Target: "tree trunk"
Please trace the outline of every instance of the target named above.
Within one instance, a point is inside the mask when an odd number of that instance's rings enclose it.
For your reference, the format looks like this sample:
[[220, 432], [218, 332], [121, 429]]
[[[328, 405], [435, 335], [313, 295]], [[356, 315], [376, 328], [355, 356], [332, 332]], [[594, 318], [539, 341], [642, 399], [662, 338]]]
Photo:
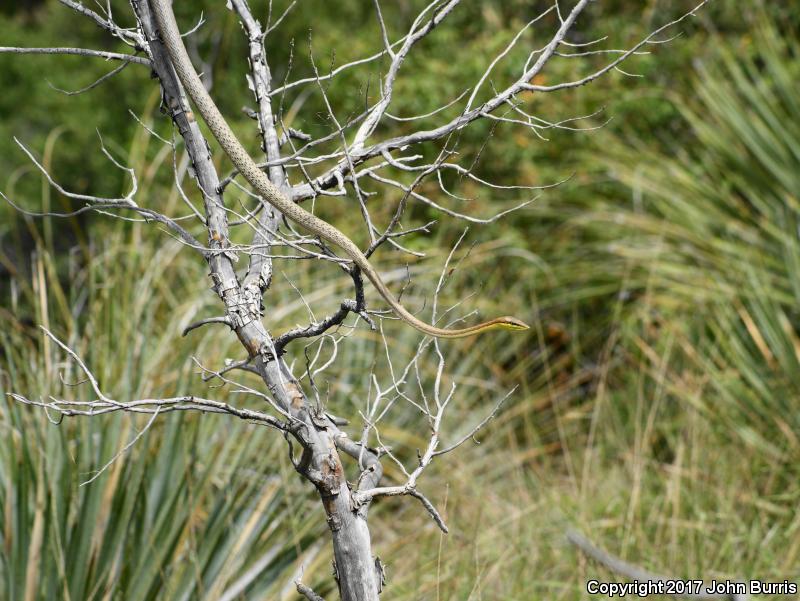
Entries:
[[[297, 471], [317, 487], [332, 534], [336, 579], [342, 601], [377, 601], [382, 584], [382, 572], [379, 561], [372, 557], [366, 507], [353, 509], [350, 490], [335, 442], [343, 433], [323, 414], [318, 415], [281, 359], [271, 356], [265, 349], [273, 348], [272, 342], [257, 313], [248, 315], [242, 313], [241, 292], [233, 263], [225, 253], [217, 252], [208, 255], [211, 277], [231, 319], [235, 332], [250, 356], [256, 359], [256, 366], [264, 382], [281, 408], [290, 415], [292, 433], [303, 449], [303, 455], [296, 465]], [[219, 178], [212, 161], [208, 145], [194, 119], [181, 85], [158, 35], [156, 23], [147, 0], [130, 0], [149, 45], [155, 75], [159, 78], [164, 94], [163, 103], [184, 139], [198, 185], [203, 192], [211, 248], [224, 249], [228, 244], [227, 218], [222, 206], [223, 199], [218, 190]], [[380, 477], [381, 470], [374, 457], [370, 457], [370, 485], [374, 485]]]
[[346, 482], [342, 482], [339, 493], [334, 497], [322, 497], [328, 517], [328, 522], [333, 535], [335, 571], [340, 594], [343, 601], [377, 601], [383, 582], [383, 575], [379, 560], [371, 555], [370, 535], [366, 518], [351, 510], [350, 491]]

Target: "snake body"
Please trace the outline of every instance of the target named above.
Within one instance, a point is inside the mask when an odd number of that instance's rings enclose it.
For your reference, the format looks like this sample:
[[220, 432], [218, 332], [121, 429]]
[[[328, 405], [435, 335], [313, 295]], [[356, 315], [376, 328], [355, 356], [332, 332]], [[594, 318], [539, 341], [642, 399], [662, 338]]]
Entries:
[[285, 216], [326, 241], [341, 248], [370, 281], [400, 319], [423, 333], [439, 338], [462, 338], [495, 329], [523, 330], [529, 328], [525, 323], [511, 316], [499, 317], [473, 326], [457, 329], [444, 329], [425, 323], [413, 315], [397, 300], [357, 245], [338, 229], [304, 209], [285, 196], [269, 179], [247, 152], [229, 126], [203, 85], [192, 64], [182, 40], [171, 5], [171, 0], [150, 0], [163, 41], [177, 74], [183, 85], [212, 134], [235, 166], [263, 199], [281, 212]]

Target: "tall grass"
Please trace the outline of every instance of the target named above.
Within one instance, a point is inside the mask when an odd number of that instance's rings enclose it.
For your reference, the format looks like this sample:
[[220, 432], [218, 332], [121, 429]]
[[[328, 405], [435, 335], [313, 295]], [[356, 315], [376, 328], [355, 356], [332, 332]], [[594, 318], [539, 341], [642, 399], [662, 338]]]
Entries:
[[[755, 33], [755, 55], [742, 61], [740, 49], [723, 51], [718, 63], [698, 72], [697, 101], [682, 108], [695, 137], [670, 160], [637, 147], [641, 160], [634, 163], [629, 152], [619, 152], [611, 164], [616, 174], [634, 193], [634, 209], [587, 216], [586, 221], [617, 222], [624, 237], [619, 241], [610, 240], [609, 251], [631, 270], [629, 290], [650, 302], [650, 321], [657, 325], [680, 321], [676, 352], [684, 363], [683, 370], [692, 370], [708, 379], [701, 395], [689, 395], [684, 402], [693, 403], [713, 422], [736, 434], [740, 444], [760, 450], [775, 460], [789, 460], [797, 445], [800, 417], [793, 400], [797, 398], [798, 338], [800, 287], [797, 190], [800, 183], [800, 105], [791, 90], [796, 75], [797, 44], [781, 37], [776, 27], [762, 24]], [[679, 394], [685, 391], [678, 380], [669, 383]]]
[[696, 73], [695, 97], [674, 100], [689, 134], [687, 144], [675, 144], [671, 152], [655, 151], [643, 141], [605, 136], [586, 162], [587, 170], [601, 161], [622, 186], [594, 187], [568, 206], [553, 200], [533, 212], [544, 220], [564, 222], [534, 241], [539, 260], [516, 272], [489, 275], [512, 283], [502, 305], [510, 310], [535, 309], [540, 320], [532, 340], [511, 338], [483, 358], [510, 357], [508, 363], [495, 365], [504, 380], [522, 383], [522, 396], [493, 425], [482, 446], [463, 452], [455, 475], [446, 475], [449, 517], [455, 534], [443, 541], [437, 534], [404, 529], [423, 549], [422, 558], [400, 556], [399, 599], [584, 599], [586, 578], [614, 579], [614, 575], [580, 558], [563, 541], [565, 525], [575, 523], [611, 551], [652, 570], [681, 577], [795, 579], [800, 564], [798, 463], [800, 426], [797, 381], [800, 322], [798, 311], [798, 188], [800, 173], [800, 114], [793, 83], [797, 78], [798, 45], [775, 25], [763, 20], [746, 47], [719, 45], [719, 53]]
[[[144, 436], [126, 453], [121, 452], [149, 420], [124, 416], [66, 419], [55, 427], [42, 412], [14, 403], [4, 393], [16, 391], [32, 398], [52, 396], [88, 400], [89, 394], [75, 365], [33, 325], [44, 324], [82, 356], [111, 396], [122, 400], [209, 390], [192, 371], [191, 355], [218, 362], [237, 352], [230, 340], [209, 331], [182, 341], [180, 330], [205, 309], [203, 265], [162, 233], [139, 224], [98, 226], [102, 234], [66, 257], [53, 247], [48, 224], [28, 222], [35, 246], [30, 277], [17, 277], [14, 300], [0, 309], [4, 326], [0, 332], [0, 429], [0, 598], [12, 600], [203, 599], [278, 598], [291, 583], [302, 560], [312, 573], [327, 555], [319, 541], [325, 520], [315, 515], [286, 458], [284, 440], [254, 426], [211, 416], [170, 415], [157, 418]], [[155, 165], [143, 151], [138, 166], [141, 173]], [[120, 452], [120, 457], [98, 476], [98, 471]], [[55, 267], [68, 261], [68, 273]], [[131, 157], [140, 150], [134, 142]], [[152, 181], [143, 192], [152, 193]]]

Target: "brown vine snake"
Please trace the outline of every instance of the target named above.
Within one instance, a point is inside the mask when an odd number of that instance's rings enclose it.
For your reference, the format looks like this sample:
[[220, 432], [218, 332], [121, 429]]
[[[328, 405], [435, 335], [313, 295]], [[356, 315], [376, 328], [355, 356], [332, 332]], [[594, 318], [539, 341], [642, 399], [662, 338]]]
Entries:
[[324, 240], [341, 248], [370, 281], [400, 319], [423, 333], [439, 338], [461, 338], [496, 329], [526, 330], [529, 326], [517, 318], [509, 316], [500, 317], [472, 326], [456, 329], [444, 329], [423, 322], [412, 314], [397, 300], [357, 245], [344, 234], [330, 224], [307, 211], [282, 194], [250, 156], [236, 137], [203, 85], [193, 66], [183, 43], [171, 6], [171, 0], [150, 0], [167, 51], [180, 80], [212, 134], [241, 174], [265, 200], [289, 218]]

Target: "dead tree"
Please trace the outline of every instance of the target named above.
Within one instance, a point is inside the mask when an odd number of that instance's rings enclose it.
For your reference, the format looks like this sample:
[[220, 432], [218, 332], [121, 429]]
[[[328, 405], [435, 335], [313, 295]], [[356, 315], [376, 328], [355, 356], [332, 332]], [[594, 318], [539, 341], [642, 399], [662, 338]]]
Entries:
[[[448, 531], [440, 514], [419, 487], [427, 466], [467, 441], [499, 411], [503, 397], [470, 432], [452, 439], [443, 430], [443, 421], [458, 391], [445, 383], [447, 348], [436, 339], [422, 338], [412, 359], [404, 366], [393, 366], [391, 349], [385, 348], [392, 377], [362, 392], [361, 431], [349, 436], [344, 421], [329, 414], [320, 402], [313, 380], [337, 359], [337, 350], [358, 327], [377, 329], [392, 315], [379, 310], [358, 269], [326, 243], [287, 222], [275, 209], [250, 192], [236, 172], [220, 175], [212, 159], [214, 145], [205, 140], [163, 45], [148, 0], [129, 0], [136, 26], [122, 27], [103, 4], [85, 5], [76, 0], [58, 0], [67, 9], [76, 11], [130, 49], [128, 53], [64, 47], [0, 48], [1, 52], [70, 54], [116, 62], [118, 66], [84, 92], [127, 67], [141, 70], [143, 83], [151, 72], [161, 87], [163, 108], [178, 135], [162, 140], [177, 155], [185, 151], [203, 206], [196, 206], [181, 189], [186, 215], [163, 215], [156, 200], [140, 197], [135, 171], [122, 164], [101, 145], [101, 151], [131, 179], [130, 191], [122, 197], [110, 198], [73, 193], [54, 179], [26, 146], [18, 143], [58, 192], [75, 203], [74, 211], [37, 216], [64, 217], [92, 211], [114, 217], [159, 223], [207, 264], [222, 314], [191, 325], [184, 333], [208, 324], [224, 324], [236, 334], [246, 355], [242, 360], [215, 369], [198, 364], [203, 375], [264, 400], [264, 411], [246, 409], [218, 400], [188, 396], [153, 399], [115, 399], [108, 396], [90, 369], [70, 347], [46, 333], [83, 372], [94, 397], [91, 401], [59, 399], [33, 400], [20, 393], [11, 395], [15, 400], [44, 408], [49, 416], [91, 416], [120, 411], [152, 415], [190, 410], [225, 414], [270, 428], [285, 436], [296, 471], [317, 489], [332, 536], [336, 583], [344, 601], [375, 601], [384, 585], [383, 570], [371, 547], [367, 513], [373, 498], [402, 495], [415, 498], [444, 532]], [[384, 248], [419, 256], [405, 241], [428, 234], [435, 222], [403, 227], [409, 205], [421, 203], [447, 218], [480, 225], [507, 218], [530, 203], [542, 187], [490, 181], [476, 173], [475, 162], [462, 164], [457, 150], [461, 133], [478, 121], [525, 130], [530, 136], [543, 137], [549, 129], [581, 129], [580, 116], [552, 122], [526, 108], [530, 98], [557, 98], [559, 92], [584, 85], [620, 67], [625, 60], [670, 40], [674, 27], [697, 12], [708, 0], [627, 48], [608, 48], [605, 39], [585, 41], [570, 36], [591, 0], [555, 1], [527, 20], [496, 56], [486, 56], [484, 73], [458, 97], [441, 100], [440, 107], [421, 116], [398, 116], [391, 111], [398, 81], [405, 76], [403, 61], [461, 8], [459, 0], [433, 0], [403, 27], [385, 20], [379, 0], [363, 8], [374, 13], [376, 51], [358, 60], [320, 70], [310, 51], [310, 75], [291, 81], [275, 82], [269, 58], [270, 37], [296, 2], [279, 15], [269, 3], [267, 26], [260, 24], [245, 0], [228, 0], [247, 39], [248, 82], [255, 104], [245, 112], [257, 123], [263, 154], [261, 165], [273, 183], [294, 201], [312, 210], [332, 197], [344, 197], [362, 221], [367, 258]], [[264, 303], [268, 304], [275, 262], [322, 261], [351, 281], [352, 293], [331, 314], [276, 336], [262, 321]], [[429, 439], [411, 466], [382, 443], [380, 431], [392, 406], [406, 403], [421, 413], [429, 426]], [[328, 92], [331, 81], [343, 74], [378, 66], [382, 69], [375, 99], [365, 94], [363, 111], [343, 117]], [[314, 138], [284, 122], [285, 106], [300, 94], [318, 94], [327, 110], [331, 132]], [[491, 214], [473, 215], [459, 210], [453, 200], [464, 200], [450, 185], [455, 180], [482, 186], [488, 195], [511, 191], [526, 198]], [[429, 322], [445, 326], [470, 320], [469, 300], [443, 308], [438, 297], [451, 271], [451, 251], [424, 312]], [[585, 75], [564, 82], [542, 77], [553, 62], [585, 61]], [[312, 341], [302, 376], [293, 372], [284, 356], [292, 345]], [[264, 385], [256, 389], [229, 379], [236, 369], [257, 373]], [[523, 48], [525, 57], [509, 82], [497, 72]], [[382, 479], [384, 461], [394, 462], [405, 480], [386, 484]], [[426, 386], [416, 375], [422, 362], [436, 364], [436, 377]], [[387, 197], [397, 199], [383, 224], [373, 216]], [[233, 243], [233, 230], [249, 232], [250, 244]], [[249, 203], [230, 199], [233, 189], [248, 193]], [[321, 598], [300, 582], [297, 591], [309, 599]], [[26, 215], [25, 201], [2, 196]]]

